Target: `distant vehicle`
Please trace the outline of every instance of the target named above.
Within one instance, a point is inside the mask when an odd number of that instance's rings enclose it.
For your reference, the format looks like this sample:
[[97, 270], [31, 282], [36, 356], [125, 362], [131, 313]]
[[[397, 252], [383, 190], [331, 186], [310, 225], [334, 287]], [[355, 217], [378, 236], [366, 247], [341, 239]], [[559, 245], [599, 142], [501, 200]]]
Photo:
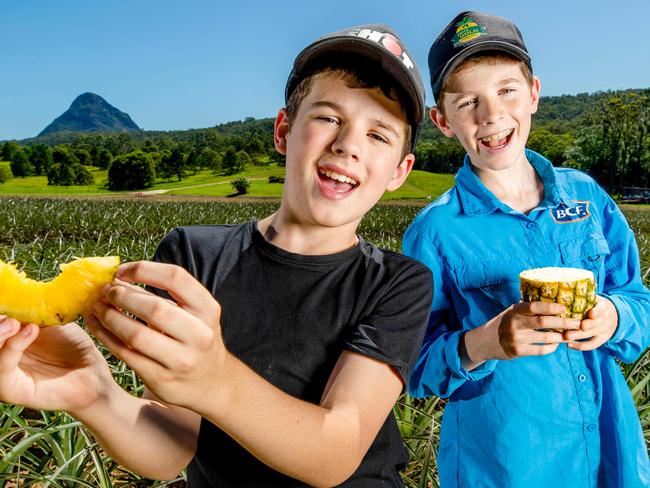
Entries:
[[623, 187], [623, 193], [621, 203], [641, 203], [650, 204], [650, 188], [630, 187]]

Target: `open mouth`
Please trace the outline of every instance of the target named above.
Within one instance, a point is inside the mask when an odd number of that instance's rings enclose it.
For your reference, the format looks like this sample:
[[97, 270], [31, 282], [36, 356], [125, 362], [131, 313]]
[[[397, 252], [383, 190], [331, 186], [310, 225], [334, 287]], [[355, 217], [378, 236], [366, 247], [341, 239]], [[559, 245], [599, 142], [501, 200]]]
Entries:
[[510, 140], [512, 135], [514, 131], [513, 127], [502, 131], [496, 134], [480, 138], [479, 137], [480, 144], [492, 150], [496, 149], [500, 149], [506, 146]]
[[322, 185], [329, 190], [339, 194], [347, 193], [351, 191], [359, 185], [358, 181], [348, 176], [343, 175], [329, 169], [323, 168], [319, 168], [318, 171], [319, 179]]

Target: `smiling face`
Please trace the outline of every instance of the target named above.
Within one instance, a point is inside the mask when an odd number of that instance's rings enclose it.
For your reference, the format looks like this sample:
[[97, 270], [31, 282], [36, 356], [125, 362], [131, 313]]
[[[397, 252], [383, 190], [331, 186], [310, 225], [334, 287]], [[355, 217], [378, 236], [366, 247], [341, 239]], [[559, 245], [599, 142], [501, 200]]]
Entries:
[[486, 60], [473, 64], [466, 68], [452, 73], [447, 81], [441, 108], [435, 106], [431, 111], [431, 119], [447, 137], [456, 137], [467, 152], [473, 165], [480, 171], [497, 171], [507, 169], [526, 162], [524, 150], [531, 126], [531, 115], [537, 111], [540, 87], [538, 78], [534, 78], [531, 84], [526, 78], [517, 62], [502, 58], [495, 60]]
[[275, 141], [277, 150], [286, 156], [285, 184], [280, 214], [285, 218], [303, 225], [333, 228], [353, 236], [362, 217], [379, 199], [384, 192], [397, 189], [407, 177], [414, 160], [412, 153], [402, 157], [407, 123], [398, 102], [388, 99], [379, 89], [351, 88], [335, 72], [316, 75], [309, 92], [302, 101], [291, 123], [284, 109], [279, 112], [275, 125]]

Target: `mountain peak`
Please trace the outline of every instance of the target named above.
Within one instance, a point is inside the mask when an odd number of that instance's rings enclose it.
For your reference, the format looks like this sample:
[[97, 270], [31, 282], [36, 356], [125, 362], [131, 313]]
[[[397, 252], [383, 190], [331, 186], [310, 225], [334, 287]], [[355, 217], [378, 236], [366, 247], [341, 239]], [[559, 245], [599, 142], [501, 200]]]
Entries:
[[90, 92], [85, 92], [75, 98], [68, 110], [58, 117], [43, 130], [38, 136], [61, 131], [84, 132], [115, 132], [141, 130], [128, 114], [117, 109], [100, 96]]

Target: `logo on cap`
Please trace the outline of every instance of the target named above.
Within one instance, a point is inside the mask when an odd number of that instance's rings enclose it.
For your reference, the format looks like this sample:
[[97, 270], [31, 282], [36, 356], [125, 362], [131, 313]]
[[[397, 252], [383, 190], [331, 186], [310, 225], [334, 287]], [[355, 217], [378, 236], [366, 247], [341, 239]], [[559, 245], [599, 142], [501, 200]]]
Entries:
[[464, 17], [460, 22], [456, 24], [457, 27], [456, 32], [452, 40], [453, 46], [456, 47], [464, 43], [474, 39], [486, 33], [486, 28], [480, 25], [473, 19], [469, 17]]
[[396, 37], [391, 34], [366, 28], [354, 29], [348, 32], [348, 35], [371, 41], [381, 46], [395, 56], [409, 69], [413, 68], [414, 64]]

